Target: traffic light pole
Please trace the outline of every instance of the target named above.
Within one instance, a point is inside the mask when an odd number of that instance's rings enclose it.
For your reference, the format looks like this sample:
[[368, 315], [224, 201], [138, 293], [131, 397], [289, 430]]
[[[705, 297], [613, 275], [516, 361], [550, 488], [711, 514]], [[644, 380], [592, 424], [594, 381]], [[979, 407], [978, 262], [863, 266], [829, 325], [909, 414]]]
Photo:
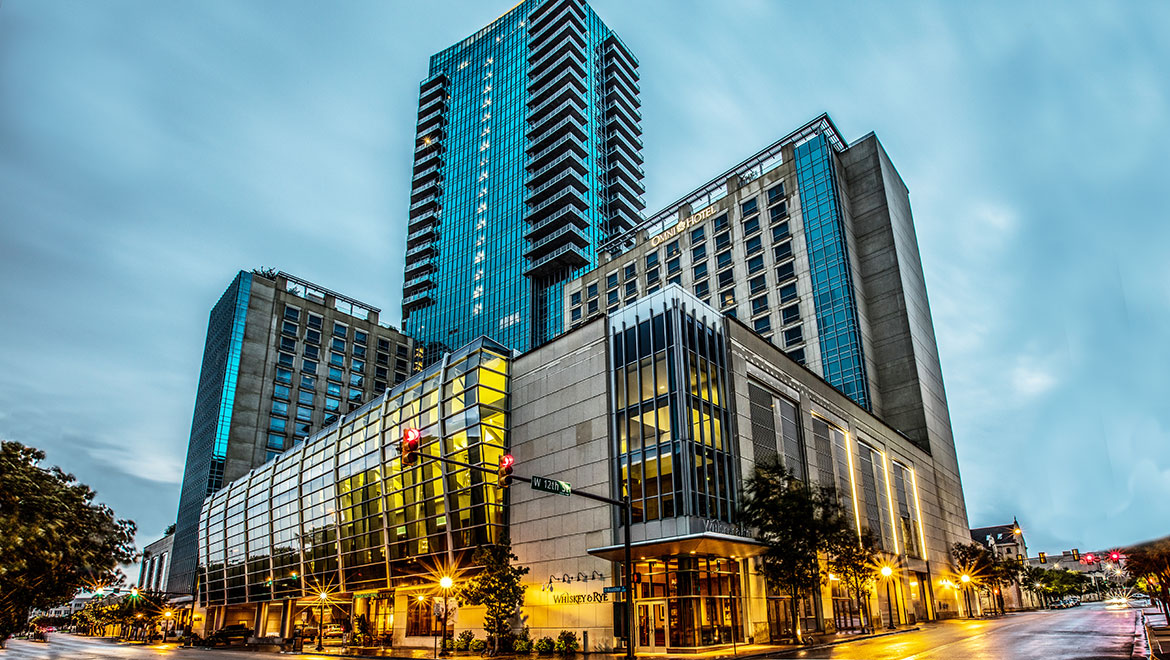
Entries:
[[[626, 621], [627, 644], [626, 655], [627, 660], [634, 660], [634, 595], [632, 552], [630, 533], [632, 525], [631, 503], [628, 495], [620, 500], [583, 491], [571, 490], [569, 496], [579, 496], [618, 507], [623, 514], [624, 534], [624, 557]], [[445, 457], [426, 455], [420, 453], [418, 457], [430, 459], [492, 474], [498, 473], [498, 471], [481, 465], [476, 465]], [[532, 478], [517, 475], [510, 475], [514, 480], [531, 483]]]

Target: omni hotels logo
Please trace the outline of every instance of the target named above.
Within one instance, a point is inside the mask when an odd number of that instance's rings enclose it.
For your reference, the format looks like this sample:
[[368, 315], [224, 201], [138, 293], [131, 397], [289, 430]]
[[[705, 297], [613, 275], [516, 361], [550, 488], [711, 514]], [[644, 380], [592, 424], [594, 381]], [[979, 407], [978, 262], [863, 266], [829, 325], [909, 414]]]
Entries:
[[650, 238], [651, 246], [657, 247], [666, 241], [679, 235], [686, 230], [705, 220], [715, 214], [716, 210], [715, 205], [711, 205], [695, 213], [694, 213], [661, 233]]
[[609, 602], [609, 595], [604, 593], [595, 591], [587, 594], [554, 594], [554, 604], [575, 604], [596, 603]]

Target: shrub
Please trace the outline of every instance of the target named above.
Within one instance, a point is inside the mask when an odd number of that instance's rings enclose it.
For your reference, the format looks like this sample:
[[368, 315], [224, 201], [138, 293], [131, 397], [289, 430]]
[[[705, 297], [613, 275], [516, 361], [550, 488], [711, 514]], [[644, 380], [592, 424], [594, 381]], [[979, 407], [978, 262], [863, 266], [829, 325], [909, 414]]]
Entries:
[[555, 650], [558, 654], [565, 655], [571, 654], [579, 649], [579, 644], [575, 632], [561, 630], [555, 643]]
[[534, 648], [539, 655], [550, 655], [554, 650], [554, 643], [552, 638], [546, 636], [541, 638], [535, 642]]
[[468, 645], [468, 650], [475, 652], [482, 652], [486, 647], [486, 642], [481, 639], [472, 639]]
[[452, 639], [446, 639], [445, 643], [445, 647], [447, 651], [455, 651], [457, 642]]
[[533, 643], [531, 640], [523, 639], [517, 639], [513, 644], [513, 652], [520, 654], [525, 654], [530, 653], [533, 649]]
[[458, 635], [455, 641], [454, 649], [458, 651], [465, 651], [469, 650], [470, 644], [475, 640], [474, 635], [470, 630], [465, 630]]

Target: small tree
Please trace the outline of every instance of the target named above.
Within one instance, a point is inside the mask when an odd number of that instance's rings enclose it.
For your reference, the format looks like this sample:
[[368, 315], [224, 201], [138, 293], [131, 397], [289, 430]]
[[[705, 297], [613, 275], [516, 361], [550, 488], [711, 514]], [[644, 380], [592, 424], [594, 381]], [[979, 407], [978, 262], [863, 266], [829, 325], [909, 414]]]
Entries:
[[523, 602], [525, 588], [520, 581], [530, 570], [526, 567], [513, 566], [512, 562], [519, 560], [511, 551], [510, 541], [506, 536], [496, 545], [479, 547], [473, 555], [473, 564], [483, 567], [480, 573], [471, 579], [458, 593], [458, 598], [467, 604], [485, 606], [484, 627], [492, 644], [491, 655], [498, 654], [500, 638], [510, 632], [511, 623]]
[[960, 576], [965, 575], [971, 579], [967, 584], [960, 581], [960, 586], [968, 586], [973, 589], [985, 589], [992, 600], [994, 596], [991, 590], [994, 569], [995, 559], [991, 552], [983, 545], [977, 542], [965, 543], [955, 542], [951, 549], [951, 554], [955, 564], [956, 571]]
[[1126, 552], [1126, 570], [1131, 577], [1139, 579], [1145, 584], [1148, 595], [1160, 602], [1164, 615], [1170, 618], [1170, 540], [1165, 539], [1129, 549]]
[[828, 564], [830, 569], [847, 589], [856, 599], [859, 614], [862, 618], [862, 633], [866, 632], [866, 623], [871, 622], [868, 597], [875, 585], [875, 561], [878, 550], [878, 543], [869, 530], [864, 530], [860, 538], [851, 530], [846, 529], [846, 533], [840, 534], [835, 537], [828, 554]]
[[757, 463], [745, 486], [740, 511], [741, 520], [756, 530], [755, 536], [766, 548], [761, 558], [763, 573], [768, 580], [785, 591], [790, 597], [795, 640], [800, 643], [799, 604], [802, 597], [815, 593], [822, 581], [818, 556], [830, 550], [834, 539], [839, 537], [848, 526], [834, 489], [811, 486], [795, 478], [780, 462], [776, 456]]

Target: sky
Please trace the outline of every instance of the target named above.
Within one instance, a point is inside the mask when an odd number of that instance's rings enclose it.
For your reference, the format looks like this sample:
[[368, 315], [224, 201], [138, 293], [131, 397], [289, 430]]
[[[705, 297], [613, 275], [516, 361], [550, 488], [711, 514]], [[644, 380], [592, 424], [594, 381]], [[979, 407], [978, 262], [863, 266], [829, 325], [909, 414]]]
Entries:
[[[876, 132], [909, 187], [950, 407], [971, 527], [1020, 521], [1031, 551], [1110, 548], [1170, 533], [1170, 259], [1170, 226], [1165, 199], [1170, 117], [1170, 4], [1158, 2], [804, 2], [751, 0], [596, 0], [590, 4], [640, 58], [648, 210], [653, 212], [821, 113], [828, 112], [848, 141]], [[240, 268], [276, 267], [383, 308], [383, 320], [398, 323], [417, 91], [432, 54], [463, 39], [510, 8], [510, 0], [308, 2], [0, 0], [0, 437], [45, 449], [48, 459], [97, 489], [99, 499], [138, 524], [141, 548], [174, 520], [209, 310]]]

